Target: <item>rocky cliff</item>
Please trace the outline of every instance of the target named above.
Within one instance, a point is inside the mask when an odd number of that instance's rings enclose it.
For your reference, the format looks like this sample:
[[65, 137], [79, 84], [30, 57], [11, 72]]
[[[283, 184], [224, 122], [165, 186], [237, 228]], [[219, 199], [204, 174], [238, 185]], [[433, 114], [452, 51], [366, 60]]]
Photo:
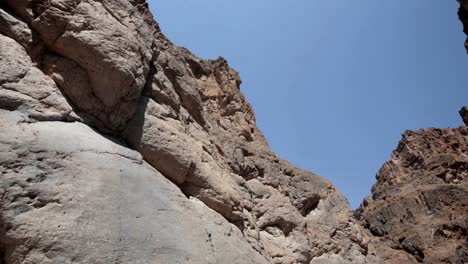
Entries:
[[208, 61], [197, 58], [187, 50], [173, 45], [161, 32], [144, 1], [113, 0], [91, 1], [84, 0], [22, 1], [1, 1], [0, 51], [1, 165], [1, 246], [3, 263], [311, 263], [374, 262], [375, 255], [366, 231], [355, 220], [345, 199], [332, 184], [321, 177], [293, 166], [270, 151], [264, 138], [255, 125], [254, 113], [240, 91], [241, 78], [223, 58]]
[[[468, 106], [463, 106], [459, 113], [465, 125], [458, 128], [435, 129], [437, 128], [422, 129], [418, 131], [405, 131], [397, 148], [393, 153], [391, 160], [385, 163], [376, 175], [377, 182], [372, 189], [372, 196], [365, 199], [355, 215], [374, 236], [373, 241], [381, 257], [388, 263], [454, 263], [461, 264], [468, 263], [468, 126]], [[463, 32], [468, 35], [468, 0], [459, 0], [460, 6], [458, 13], [459, 18], [463, 25]], [[398, 251], [407, 253], [406, 260], [401, 259], [404, 254], [396, 256], [387, 251], [388, 247]], [[464, 43], [468, 51], [468, 38]], [[379, 249], [384, 244], [387, 248]]]
[[459, 128], [437, 129], [423, 129], [415, 132], [406, 131], [396, 150], [393, 152], [392, 159], [383, 165], [377, 175], [377, 182], [372, 189], [372, 196], [365, 200], [357, 212], [358, 217], [362, 219], [365, 226], [382, 242], [392, 248], [405, 251], [415, 258], [413, 262], [434, 263], [468, 263], [468, 127], [463, 126]]
[[[253, 110], [240, 91], [241, 79], [223, 58], [202, 60], [183, 48], [177, 47], [164, 36], [144, 0], [0, 0], [0, 263], [282, 263], [408, 263], [426, 260], [431, 256], [425, 249], [450, 241], [450, 247], [440, 249], [439, 257], [456, 252], [449, 260], [464, 260], [465, 247], [459, 247], [466, 238], [466, 197], [466, 154], [466, 128], [406, 133], [402, 144], [379, 174], [373, 198], [366, 201], [355, 217], [343, 195], [329, 182], [322, 177], [295, 167], [272, 152], [256, 125]], [[419, 218], [410, 220], [399, 208], [407, 205], [414, 206]], [[424, 232], [436, 216], [439, 222], [430, 238]], [[423, 192], [434, 198], [428, 205], [417, 203]], [[458, 216], [449, 217], [448, 211], [461, 212]], [[409, 185], [422, 189], [410, 190]]]

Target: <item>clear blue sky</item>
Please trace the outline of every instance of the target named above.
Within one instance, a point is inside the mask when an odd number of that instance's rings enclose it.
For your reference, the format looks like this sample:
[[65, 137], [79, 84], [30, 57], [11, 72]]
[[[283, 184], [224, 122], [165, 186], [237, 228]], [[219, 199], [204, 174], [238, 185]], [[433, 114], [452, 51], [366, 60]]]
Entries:
[[457, 20], [457, 0], [398, 0], [386, 1], [364, 0], [359, 1], [339, 0], [238, 0], [234, 1], [202, 0], [149, 0], [152, 11], [166, 35], [179, 46], [185, 46], [201, 58], [215, 58], [221, 55], [240, 73], [243, 80], [242, 90], [255, 109], [258, 125], [266, 136], [273, 150], [292, 163], [328, 178], [343, 192], [355, 209], [369, 193], [379, 167], [390, 157], [405, 129], [417, 129], [427, 127], [456, 127], [462, 124], [457, 112], [463, 104], [468, 104], [468, 58], [463, 46], [464, 37], [461, 24]]

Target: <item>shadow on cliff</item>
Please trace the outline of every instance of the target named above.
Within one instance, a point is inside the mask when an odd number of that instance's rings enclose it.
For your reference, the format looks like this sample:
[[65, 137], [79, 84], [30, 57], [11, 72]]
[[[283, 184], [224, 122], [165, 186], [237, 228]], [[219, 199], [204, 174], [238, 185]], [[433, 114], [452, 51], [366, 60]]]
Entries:
[[143, 131], [145, 123], [145, 114], [149, 103], [151, 99], [145, 96], [141, 96], [138, 102], [138, 106], [135, 114], [131, 120], [127, 124], [126, 128], [122, 134], [122, 137], [129, 147], [137, 151], [141, 152], [139, 149], [142, 143]]
[[137, 103], [138, 103], [136, 112], [131, 120], [129, 120], [121, 136], [126, 143], [133, 149], [141, 153], [140, 148], [142, 140], [143, 133], [143, 129], [145, 124], [145, 114], [149, 103], [151, 99], [152, 89], [152, 85], [154, 81], [157, 70], [154, 64], [158, 57], [160, 53], [155, 52], [152, 57], [148, 74], [140, 96]]
[[5, 258], [6, 258], [6, 234], [6, 225], [5, 220], [3, 214], [3, 207], [1, 201], [0, 202], [0, 264], [5, 264], [7, 263]]

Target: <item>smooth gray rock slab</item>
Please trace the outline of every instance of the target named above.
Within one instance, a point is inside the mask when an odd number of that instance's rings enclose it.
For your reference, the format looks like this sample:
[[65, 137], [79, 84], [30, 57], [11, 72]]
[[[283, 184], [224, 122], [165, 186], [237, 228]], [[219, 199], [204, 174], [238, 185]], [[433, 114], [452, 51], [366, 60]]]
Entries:
[[99, 134], [84, 124], [55, 122], [28, 123], [28, 119], [19, 113], [0, 110], [0, 238], [4, 264], [17, 263], [30, 264], [53, 263], [199, 263], [268, 263], [265, 259], [252, 249], [235, 226], [197, 200], [187, 199], [177, 187], [144, 162], [139, 154]]

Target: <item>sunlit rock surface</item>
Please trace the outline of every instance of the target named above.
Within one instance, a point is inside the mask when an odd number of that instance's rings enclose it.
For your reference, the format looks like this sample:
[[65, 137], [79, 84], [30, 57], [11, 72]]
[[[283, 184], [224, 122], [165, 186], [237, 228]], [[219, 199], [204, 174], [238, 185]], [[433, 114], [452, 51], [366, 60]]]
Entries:
[[[398, 190], [383, 188], [381, 195], [378, 191], [387, 174], [382, 172], [374, 191], [378, 194], [359, 211], [357, 220], [344, 197], [330, 182], [319, 176], [295, 167], [272, 152], [257, 126], [252, 109], [240, 91], [241, 80], [239, 74], [228, 66], [226, 59], [202, 60], [186, 49], [175, 46], [161, 33], [144, 0], [1, 0], [0, 8], [0, 263], [273, 263], [284, 264], [307, 263], [407, 263], [421, 260], [421, 246], [407, 236], [402, 241], [399, 235], [406, 226], [392, 215], [385, 215], [393, 225], [382, 227], [376, 206], [382, 197], [398, 198]], [[463, 170], [451, 166], [449, 175], [440, 185], [464, 187]], [[440, 229], [447, 241], [454, 241], [451, 234], [467, 234], [462, 224]], [[466, 149], [466, 139], [455, 132], [460, 154], [452, 153], [451, 159], [463, 160]], [[452, 201], [451, 208], [467, 206], [462, 196], [459, 204]], [[434, 206], [433, 212], [445, 215], [446, 208]], [[447, 252], [464, 252], [451, 245]], [[435, 246], [438, 240], [433, 239], [428, 245]], [[434, 135], [434, 143], [441, 141]], [[381, 208], [392, 206], [384, 203]]]

